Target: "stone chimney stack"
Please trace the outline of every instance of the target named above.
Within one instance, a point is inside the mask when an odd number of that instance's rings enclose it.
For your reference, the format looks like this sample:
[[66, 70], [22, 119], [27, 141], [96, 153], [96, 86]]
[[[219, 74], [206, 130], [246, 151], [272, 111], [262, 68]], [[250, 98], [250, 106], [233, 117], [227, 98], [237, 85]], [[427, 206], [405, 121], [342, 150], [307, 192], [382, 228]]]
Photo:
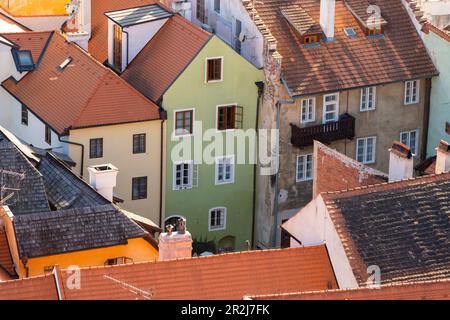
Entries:
[[414, 168], [413, 158], [411, 150], [407, 145], [400, 143], [402, 142], [395, 141], [390, 151], [389, 172], [389, 182], [398, 181], [413, 178]]
[[334, 39], [335, 17], [335, 0], [320, 0], [320, 24], [323, 30], [328, 41], [332, 41]]
[[173, 226], [169, 225], [166, 233], [161, 233], [159, 237], [159, 260], [165, 260], [186, 258], [190, 258], [192, 255], [192, 237], [190, 233], [186, 229], [186, 220], [182, 218], [178, 220], [177, 227], [177, 231], [173, 233]]
[[447, 141], [441, 140], [437, 148], [436, 149], [437, 153], [436, 166], [436, 174], [440, 174], [444, 172], [450, 172], [450, 145]]
[[105, 198], [111, 202], [113, 202], [113, 190], [116, 185], [117, 175], [119, 171], [116, 167], [111, 164], [103, 164], [105, 165], [100, 165], [88, 167], [89, 175], [89, 184], [101, 194]]

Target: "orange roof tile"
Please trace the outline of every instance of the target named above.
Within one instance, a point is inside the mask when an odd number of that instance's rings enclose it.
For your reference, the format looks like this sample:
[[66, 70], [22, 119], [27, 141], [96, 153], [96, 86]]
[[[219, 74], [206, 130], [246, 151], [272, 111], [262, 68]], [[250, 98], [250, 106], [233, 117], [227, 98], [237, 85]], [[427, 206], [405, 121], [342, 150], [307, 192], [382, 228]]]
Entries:
[[0, 300], [57, 300], [58, 298], [54, 279], [52, 273], [47, 275], [38, 277], [30, 278], [19, 280], [15, 280], [0, 282]]
[[[68, 42], [60, 33], [50, 33], [48, 43], [40, 63], [34, 71], [30, 72], [16, 83], [12, 78], [3, 82], [2, 86], [51, 127], [59, 134], [65, 134], [66, 129], [154, 120], [160, 118], [158, 106], [146, 98], [109, 69], [99, 63], [76, 45]], [[35, 42], [34, 38], [41, 38], [40, 34], [32, 32], [10, 35], [4, 35], [6, 39], [11, 39], [21, 43], [21, 48], [28, 48]], [[73, 59], [65, 69], [61, 70], [59, 66], [68, 58]]]
[[31, 51], [34, 63], [37, 64], [52, 33], [53, 32], [47, 31], [41, 32], [31, 32], [9, 33], [3, 33], [0, 35], [12, 42], [18, 46], [23, 50], [29, 50]]
[[405, 284], [385, 285], [378, 288], [362, 288], [339, 290], [332, 290], [312, 292], [289, 293], [249, 297], [255, 300], [450, 300], [450, 280], [437, 281], [421, 282]]
[[7, 237], [6, 232], [3, 226], [0, 226], [0, 269], [2, 269], [6, 271], [10, 276], [15, 274], [14, 265], [11, 254]]
[[143, 94], [154, 101], [158, 101], [166, 91], [206, 44], [212, 35], [180, 16], [176, 15], [169, 19], [166, 23], [131, 63], [121, 76]]
[[[351, 12], [343, 0], [336, 0], [335, 41], [329, 42], [321, 42], [320, 46], [305, 47], [281, 13], [281, 9], [293, 5], [300, 5], [316, 23], [320, 21], [320, 0], [265, 0], [255, 2], [256, 13], [262, 21], [259, 25], [264, 26], [261, 31], [268, 29], [277, 42], [277, 51], [282, 57], [282, 69], [283, 77], [293, 96], [301, 96], [395, 82], [434, 76], [438, 74], [424, 45], [401, 1], [383, 0], [374, 0], [369, 2], [380, 6], [382, 18], [387, 21], [384, 38], [367, 38], [357, 19]], [[348, 27], [353, 28], [357, 34], [357, 38], [348, 38], [343, 29]], [[253, 9], [250, 4], [248, 9], [251, 13]]]
[[102, 0], [100, 1], [92, 1], [91, 7], [92, 25], [92, 35], [90, 40], [88, 49], [90, 54], [102, 63], [106, 61], [108, 57], [108, 18], [103, 14], [106, 12], [118, 10], [145, 5], [152, 4], [159, 1], [155, 0]]
[[[245, 295], [266, 294], [276, 292], [282, 292], [324, 290], [328, 288], [338, 288], [325, 246], [303, 248], [246, 252], [205, 257], [144, 263], [107, 267], [90, 268], [81, 270], [81, 288], [76, 290], [64, 288], [65, 297], [70, 300], [99, 299], [188, 299], [192, 300], [203, 299], [241, 299]], [[66, 279], [72, 273], [62, 270], [62, 283], [66, 286]]]

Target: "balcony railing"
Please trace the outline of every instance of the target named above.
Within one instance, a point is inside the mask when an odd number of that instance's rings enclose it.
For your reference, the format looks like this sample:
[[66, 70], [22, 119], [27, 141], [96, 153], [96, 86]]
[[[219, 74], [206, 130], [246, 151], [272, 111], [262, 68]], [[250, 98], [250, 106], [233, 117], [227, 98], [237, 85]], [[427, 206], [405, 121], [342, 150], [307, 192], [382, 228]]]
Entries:
[[291, 124], [292, 131], [291, 142], [294, 145], [298, 147], [305, 147], [313, 145], [314, 139], [323, 143], [328, 143], [339, 140], [346, 139], [353, 139], [355, 136], [355, 118], [346, 113], [342, 115], [338, 121], [328, 123], [309, 127], [301, 128], [294, 124]]

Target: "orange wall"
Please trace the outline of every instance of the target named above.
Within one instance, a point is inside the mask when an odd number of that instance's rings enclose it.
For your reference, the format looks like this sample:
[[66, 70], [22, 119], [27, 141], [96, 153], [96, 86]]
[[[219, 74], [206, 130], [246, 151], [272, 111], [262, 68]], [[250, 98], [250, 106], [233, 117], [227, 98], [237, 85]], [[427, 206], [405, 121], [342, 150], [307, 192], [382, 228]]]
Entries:
[[0, 0], [0, 7], [12, 15], [17, 17], [22, 16], [32, 16], [63, 15], [67, 15], [65, 7], [71, 0]]
[[[43, 275], [45, 266], [51, 266], [58, 265], [63, 269], [72, 266], [86, 267], [95, 266], [103, 266], [106, 260], [119, 257], [125, 257], [132, 258], [134, 262], [140, 262], [156, 260], [158, 259], [158, 252], [152, 245], [142, 238], [128, 240], [128, 244], [104, 248], [76, 252], [37, 258], [29, 259], [27, 265], [29, 268], [29, 277], [34, 276]], [[20, 274], [19, 277], [23, 279], [26, 275], [25, 268], [21, 262]]]

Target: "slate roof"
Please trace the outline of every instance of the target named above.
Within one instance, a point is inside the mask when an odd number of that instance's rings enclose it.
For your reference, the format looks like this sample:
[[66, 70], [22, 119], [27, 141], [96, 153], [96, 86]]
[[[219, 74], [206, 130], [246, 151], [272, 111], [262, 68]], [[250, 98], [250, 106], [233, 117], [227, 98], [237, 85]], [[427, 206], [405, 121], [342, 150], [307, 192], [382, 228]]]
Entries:
[[201, 50], [210, 39], [212, 35], [180, 16], [174, 14], [164, 25], [142, 50], [130, 64], [122, 75], [122, 77], [143, 94], [153, 101], [158, 101]]
[[132, 26], [138, 24], [150, 22], [171, 17], [172, 13], [168, 11], [163, 8], [158, 4], [151, 4], [151, 5], [129, 8], [105, 13], [105, 15], [115, 23], [123, 27], [127, 27]]
[[101, 206], [80, 208], [18, 216], [13, 220], [20, 257], [34, 258], [44, 256], [66, 253], [76, 251], [106, 247], [128, 243], [128, 239], [144, 237], [149, 234], [124, 215], [118, 208], [111, 204]]
[[[101, 64], [74, 43], [67, 42], [63, 35], [57, 32], [46, 33], [45, 41], [38, 41], [44, 34], [32, 32], [24, 32], [15, 34], [3, 34], [4, 37], [19, 44], [22, 50], [31, 48], [36, 41], [40, 45], [45, 42], [44, 50], [39, 45], [39, 48], [43, 53], [38, 66], [35, 70], [27, 73], [18, 83], [12, 78], [6, 80], [1, 84], [7, 91], [60, 135], [67, 135], [67, 130], [81, 128], [155, 120], [160, 119], [159, 107], [141, 94], [112, 71]], [[70, 57], [71, 61], [63, 70], [59, 66]]]
[[[254, 8], [251, 1], [245, 1], [248, 11], [259, 19], [257, 25], [263, 34], [266, 34], [270, 41], [277, 44], [277, 52], [282, 58], [282, 75], [289, 89], [292, 96], [303, 96], [322, 93], [339, 91], [367, 86], [371, 86], [434, 76], [438, 73], [402, 2], [389, 0], [363, 1], [380, 6], [382, 18], [387, 22], [384, 37], [377, 37], [367, 38], [356, 16], [349, 10], [346, 3], [362, 16], [364, 14], [359, 5], [362, 0], [346, 1], [336, 0], [335, 41], [331, 42], [321, 42], [320, 46], [304, 46], [281, 13], [287, 6], [300, 6], [316, 23], [320, 22], [320, 0], [265, 0], [254, 2]], [[357, 38], [348, 38], [343, 31], [348, 27], [353, 28], [357, 34]]]
[[364, 285], [367, 279], [367, 266], [378, 265], [381, 269], [381, 283], [391, 283], [424, 281], [450, 278], [450, 253], [449, 249], [450, 223], [450, 172], [439, 175], [434, 175], [414, 179], [359, 188], [347, 191], [321, 194], [340, 237], [354, 274], [359, 284]]

